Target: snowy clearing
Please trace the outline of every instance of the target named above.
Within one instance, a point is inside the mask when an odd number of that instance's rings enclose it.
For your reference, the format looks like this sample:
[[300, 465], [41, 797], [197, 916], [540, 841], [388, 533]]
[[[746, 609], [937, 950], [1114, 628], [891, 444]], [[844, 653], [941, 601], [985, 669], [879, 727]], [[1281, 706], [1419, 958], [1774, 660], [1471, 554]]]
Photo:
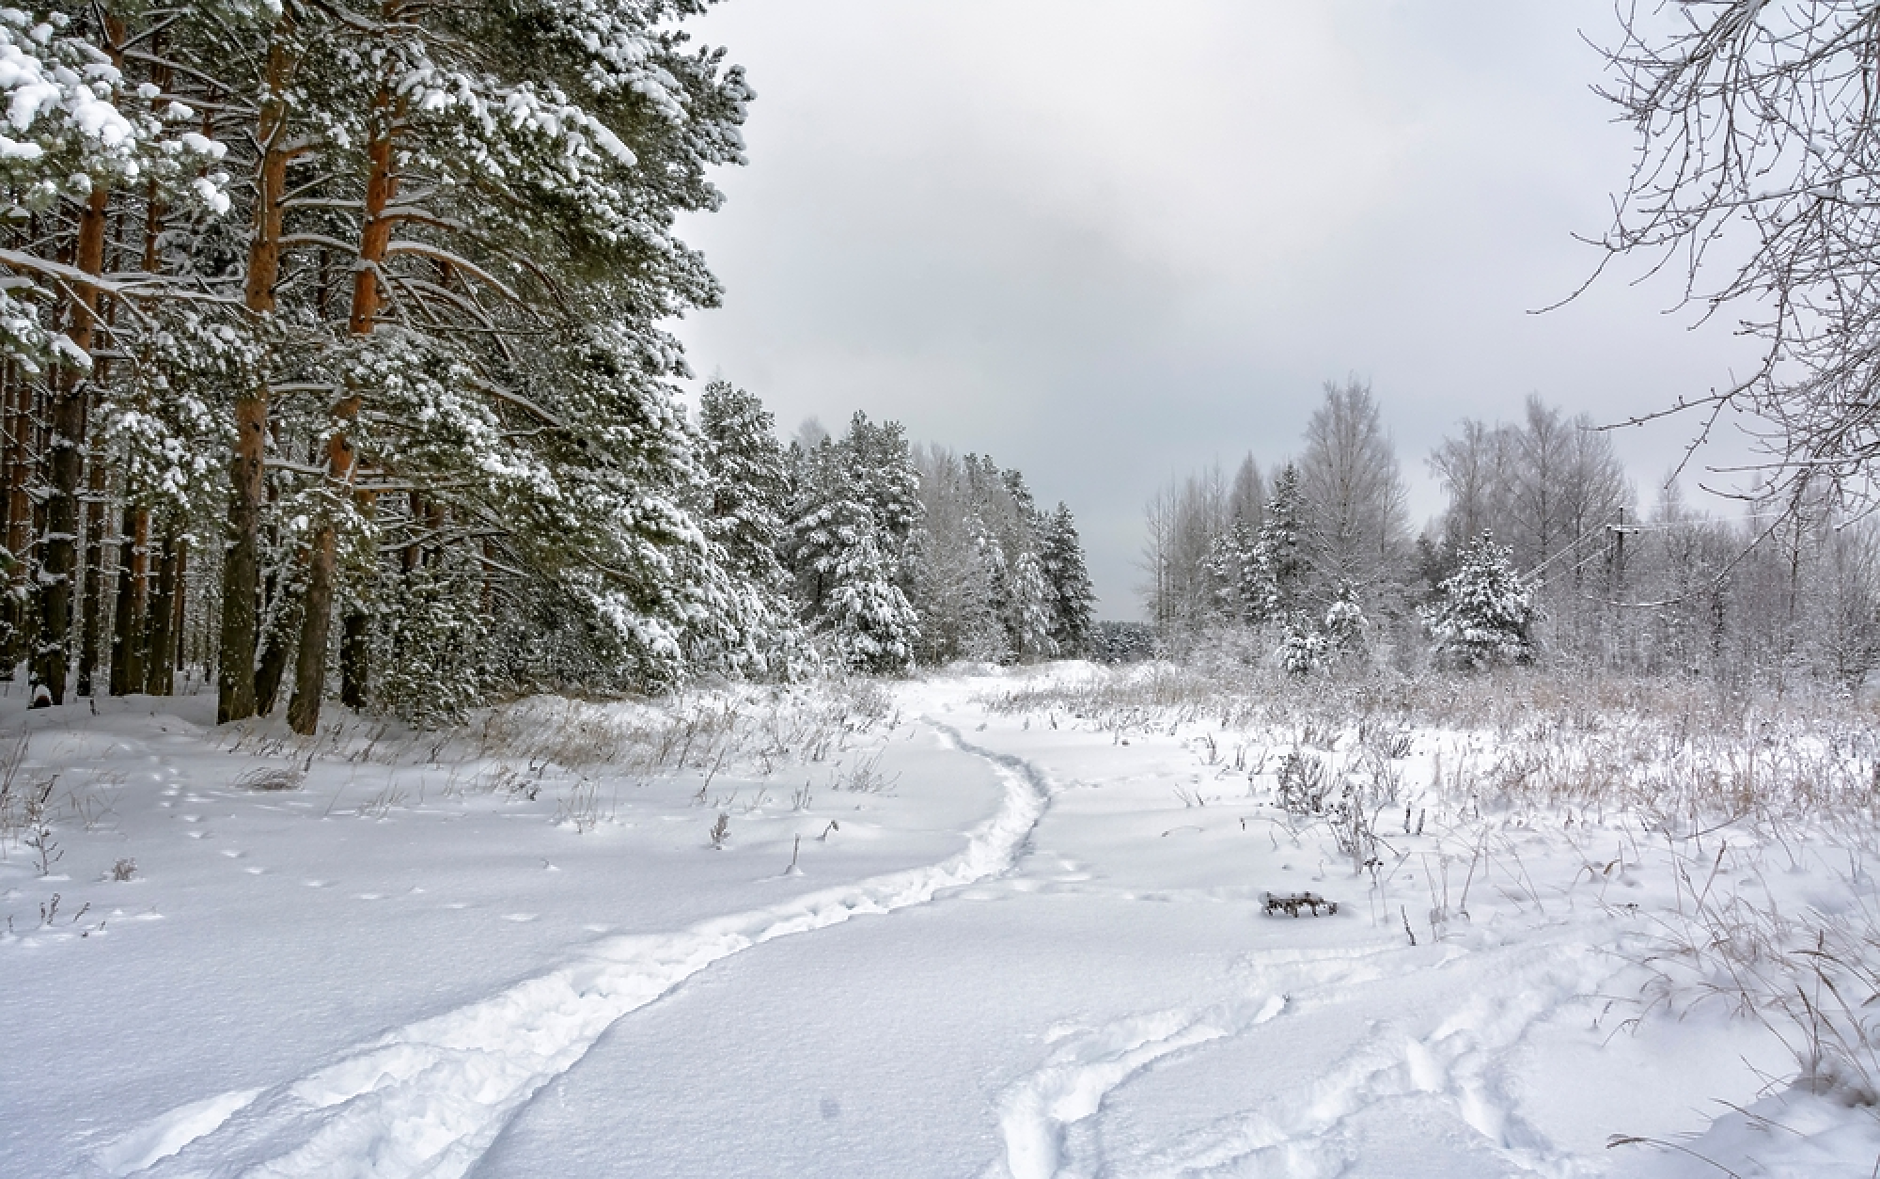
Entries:
[[[5, 796], [0, 949], [9, 1064], [0, 1074], [0, 1174], [28, 1176], [1175, 1175], [1871, 1175], [1880, 1155], [1858, 956], [1873, 922], [1872, 751], [1834, 725], [1759, 725], [1737, 745], [1603, 713], [1476, 715], [1468, 726], [1380, 708], [1340, 728], [1203, 697], [1157, 699], [1091, 667], [1063, 665], [1042, 672], [774, 692], [739, 688], [658, 705], [521, 701], [446, 737], [350, 718], [313, 743], [262, 723], [213, 729], [211, 699], [130, 697], [27, 714], [16, 697], [0, 716]], [[1337, 915], [1269, 915], [1268, 893], [1336, 901]], [[1703, 820], [1703, 802], [1755, 795], [1756, 804]]]

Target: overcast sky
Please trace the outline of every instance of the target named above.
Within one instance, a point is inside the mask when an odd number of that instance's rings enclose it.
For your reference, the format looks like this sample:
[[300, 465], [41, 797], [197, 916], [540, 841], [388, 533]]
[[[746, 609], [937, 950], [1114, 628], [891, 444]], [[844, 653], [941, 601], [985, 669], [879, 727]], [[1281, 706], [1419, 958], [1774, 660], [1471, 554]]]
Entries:
[[[1251, 452], [1266, 470], [1293, 452], [1325, 381], [1353, 375], [1371, 381], [1397, 445], [1418, 526], [1443, 506], [1423, 460], [1460, 418], [1515, 418], [1527, 393], [1607, 421], [1721, 384], [1748, 356], [1722, 323], [1693, 331], [1674, 282], [1629, 283], [1643, 268], [1630, 265], [1560, 311], [1530, 314], [1574, 291], [1601, 256], [1572, 237], [1602, 232], [1634, 145], [1594, 93], [1602, 62], [1581, 36], [1605, 40], [1614, 30], [1611, 0], [728, 0], [691, 28], [747, 68], [757, 96], [746, 131], [750, 166], [720, 173], [726, 208], [683, 224], [726, 287], [725, 305], [678, 326], [700, 378], [721, 375], [763, 397], [787, 436], [809, 415], [838, 432], [855, 409], [904, 422], [912, 438], [983, 453], [1024, 472], [1041, 503], [1068, 502], [1079, 521], [1105, 617], [1137, 617], [1143, 505], [1171, 478]], [[1617, 440], [1647, 505], [1684, 436], [1684, 427], [1622, 433]]]

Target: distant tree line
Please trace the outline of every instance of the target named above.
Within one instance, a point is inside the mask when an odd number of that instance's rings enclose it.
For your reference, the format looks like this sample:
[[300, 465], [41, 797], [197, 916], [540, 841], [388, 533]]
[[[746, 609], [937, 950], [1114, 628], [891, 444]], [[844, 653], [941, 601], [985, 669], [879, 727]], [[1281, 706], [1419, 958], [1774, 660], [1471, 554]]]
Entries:
[[1856, 685], [1880, 663], [1880, 535], [1869, 521], [1840, 513], [1828, 489], [1784, 482], [1780, 496], [1754, 497], [1739, 518], [1718, 518], [1690, 510], [1669, 478], [1645, 508], [1606, 434], [1586, 415], [1571, 418], [1531, 396], [1517, 422], [1463, 421], [1426, 459], [1449, 499], [1445, 511], [1418, 534], [1411, 530], [1400, 464], [1369, 386], [1351, 381], [1327, 385], [1296, 456], [1267, 475], [1248, 456], [1230, 476], [1216, 467], [1174, 482], [1148, 505], [1144, 557], [1146, 607], [1163, 647], [1177, 650], [1226, 635], [1245, 638], [1253, 655], [1297, 671], [1374, 662], [1468, 666], [1539, 659], [1563, 666], [1708, 676], [1730, 682], [1753, 674], [1783, 685], [1803, 677]]
[[1086, 654], [1091, 641], [1095, 597], [1073, 515], [1063, 502], [1048, 511], [1039, 508], [1019, 471], [1000, 468], [988, 457], [911, 444], [899, 422], [874, 422], [858, 410], [839, 439], [811, 421], [786, 448], [776, 437], [773, 417], [755, 396], [719, 380], [707, 386], [700, 405], [705, 464], [715, 494], [706, 526], [751, 583], [766, 587], [768, 648], [784, 667], [808, 653], [862, 672], [891, 673], [964, 659], [1004, 663]]

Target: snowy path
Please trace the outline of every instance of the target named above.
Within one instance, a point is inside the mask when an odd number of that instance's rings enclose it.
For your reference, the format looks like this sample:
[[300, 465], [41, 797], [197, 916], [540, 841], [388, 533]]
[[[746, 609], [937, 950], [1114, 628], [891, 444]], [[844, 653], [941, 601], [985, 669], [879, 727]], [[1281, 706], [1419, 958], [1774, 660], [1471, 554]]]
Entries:
[[773, 940], [929, 902], [941, 892], [993, 878], [1013, 868], [1050, 798], [1045, 780], [1024, 761], [973, 748], [944, 726], [934, 725], [957, 749], [992, 762], [1006, 789], [999, 812], [969, 833], [965, 849], [944, 861], [817, 892], [780, 905], [706, 921], [674, 934], [617, 938], [601, 944], [589, 958], [524, 982], [488, 999], [400, 1029], [307, 1076], [263, 1090], [233, 1092], [190, 1103], [123, 1136], [99, 1152], [95, 1160], [112, 1176], [190, 1176], [349, 1177], [450, 1179], [465, 1173], [534, 1093], [578, 1062], [604, 1031], [622, 1017], [655, 1001], [715, 962]]

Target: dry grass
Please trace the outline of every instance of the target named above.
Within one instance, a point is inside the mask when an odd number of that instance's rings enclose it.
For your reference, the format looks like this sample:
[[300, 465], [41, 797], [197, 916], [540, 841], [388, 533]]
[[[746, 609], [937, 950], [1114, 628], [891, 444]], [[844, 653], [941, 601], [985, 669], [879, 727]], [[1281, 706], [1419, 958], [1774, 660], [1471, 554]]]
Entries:
[[[1444, 814], [1444, 823], [1487, 833], [1492, 814], [1525, 824], [1541, 815], [1627, 827], [1669, 851], [1677, 880], [1676, 907], [1663, 913], [1643, 962], [1650, 974], [1642, 1005], [1679, 1013], [1710, 1003], [1763, 1023], [1788, 1046], [1797, 1067], [1792, 1083], [1855, 1105], [1880, 1107], [1880, 891], [1864, 869], [1880, 823], [1880, 720], [1872, 706], [1828, 690], [1751, 696], [1696, 682], [1514, 670], [1479, 676], [1436, 674], [1303, 679], [1224, 663], [1183, 666], [1161, 663], [1054, 682], [1034, 681], [986, 702], [998, 711], [1066, 718], [1115, 734], [1209, 729], [1203, 754], [1231, 745], [1236, 768], [1251, 761], [1249, 781], [1271, 766], [1275, 802], [1297, 821], [1326, 824], [1340, 851], [1360, 864], [1377, 841], [1379, 806], [1404, 794]], [[1764, 889], [1744, 890], [1742, 880], [1761, 878], [1764, 855], [1778, 874], [1845, 852], [1844, 908], [1834, 913], [1801, 904], [1787, 911]], [[1402, 759], [1420, 752], [1418, 789], [1403, 791]], [[1432, 914], [1452, 906], [1432, 893]]]
[[1035, 681], [987, 699], [995, 711], [1069, 718], [1122, 737], [1134, 732], [1174, 733], [1194, 725], [1277, 749], [1361, 751], [1394, 760], [1411, 752], [1414, 732], [1445, 735], [1464, 748], [1438, 767], [1434, 791], [1478, 805], [1640, 811], [1685, 827], [1753, 816], [1831, 816], [1871, 821], [1880, 775], [1880, 718], [1872, 708], [1832, 693], [1752, 699], [1697, 683], [1616, 676], [1565, 676], [1523, 668], [1476, 676], [1442, 674], [1296, 678], [1265, 669], [1189, 667], [1158, 662], [1072, 680]]

